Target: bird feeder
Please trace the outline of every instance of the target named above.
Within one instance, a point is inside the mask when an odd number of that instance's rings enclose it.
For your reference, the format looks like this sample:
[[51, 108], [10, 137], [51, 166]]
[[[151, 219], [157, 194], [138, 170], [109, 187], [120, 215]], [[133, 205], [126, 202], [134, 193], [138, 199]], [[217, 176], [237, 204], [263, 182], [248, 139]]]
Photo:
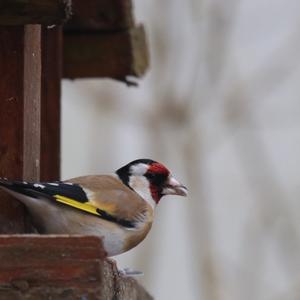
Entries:
[[[131, 0], [75, 0], [71, 1], [61, 0], [0, 0], [0, 177], [5, 177], [30, 181], [48, 181], [60, 179], [60, 108], [61, 78], [109, 77], [129, 83], [128, 76], [140, 78], [148, 68], [148, 54], [143, 26], [134, 24]], [[100, 238], [79, 236], [62, 236], [27, 234], [31, 232], [32, 228], [24, 207], [11, 197], [0, 191], [0, 299], [152, 299], [134, 279], [120, 276], [113, 262], [106, 260]]]

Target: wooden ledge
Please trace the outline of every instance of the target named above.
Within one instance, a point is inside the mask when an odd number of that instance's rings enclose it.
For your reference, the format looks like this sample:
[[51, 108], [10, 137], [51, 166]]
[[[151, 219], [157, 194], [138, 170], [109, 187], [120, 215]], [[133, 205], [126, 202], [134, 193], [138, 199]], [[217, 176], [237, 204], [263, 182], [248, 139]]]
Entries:
[[90, 236], [46, 235], [0, 235], [0, 299], [29, 299], [51, 299], [55, 300], [59, 299], [83, 299], [96, 300], [100, 299], [113, 300], [124, 300], [153, 299], [133, 278], [120, 276], [115, 264], [113, 261], [105, 259], [105, 252], [102, 247], [101, 239], [96, 237]]

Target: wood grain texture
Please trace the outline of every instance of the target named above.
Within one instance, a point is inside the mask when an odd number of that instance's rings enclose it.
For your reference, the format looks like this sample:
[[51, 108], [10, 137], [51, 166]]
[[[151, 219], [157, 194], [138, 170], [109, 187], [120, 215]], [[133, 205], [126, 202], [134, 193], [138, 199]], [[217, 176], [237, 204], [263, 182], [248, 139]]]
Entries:
[[53, 28], [47, 28], [45, 25], [42, 30], [42, 83], [41, 106], [41, 150], [40, 181], [52, 181], [59, 180], [60, 176], [60, 151], [61, 101], [60, 102], [61, 90], [62, 64], [62, 30], [60, 26], [57, 26]]
[[[24, 27], [19, 26], [15, 27], [1, 27], [0, 32], [0, 68], [4, 75], [0, 84], [0, 133], [1, 137], [0, 142], [0, 176], [6, 177], [17, 180], [25, 178], [27, 180], [39, 180], [40, 140], [40, 93], [41, 75], [40, 66], [41, 62], [40, 43], [40, 25], [28, 25]], [[22, 232], [26, 230], [27, 224], [24, 207], [12, 197], [1, 191], [0, 212], [0, 233], [11, 233]]]
[[[0, 27], [0, 69], [3, 74], [0, 86], [0, 176], [16, 180], [24, 179], [29, 181], [48, 180], [59, 180], [60, 127], [60, 91], [61, 69], [61, 37], [60, 28], [49, 29], [45, 28], [41, 29], [41, 25], [27, 25], [23, 27], [19, 26]], [[4, 192], [0, 190], [0, 233], [7, 233], [23, 232], [26, 228], [25, 213], [22, 205]]]
[[105, 252], [102, 247], [101, 238], [89, 236], [47, 235], [43, 236], [37, 235], [18, 235], [10, 236], [0, 235], [0, 299], [64, 299], [119, 300], [149, 300], [154, 299], [133, 278], [120, 276], [114, 261], [105, 259]]
[[109, 77], [117, 79], [124, 79], [129, 76], [141, 77], [147, 70], [149, 63], [149, 58], [145, 34], [143, 26], [139, 26], [128, 30], [114, 33], [86, 33], [82, 34], [74, 33], [65, 33], [64, 38], [64, 56], [63, 76], [67, 78], [98, 77]]
[[[0, 27], [0, 68], [1, 72], [0, 89], [0, 167], [0, 175], [9, 177], [22, 178], [22, 170], [23, 156], [21, 154], [23, 150], [23, 92], [23, 70], [24, 60], [23, 56], [24, 36], [24, 31], [23, 27]], [[10, 167], [14, 164], [14, 168]]]
[[60, 24], [69, 18], [71, 14], [71, 0], [42, 0], [44, 1], [36, 0], [0, 0], [0, 25], [15, 25], [38, 24], [50, 25], [55, 24]]
[[21, 236], [0, 236], [0, 260], [1, 264], [0, 273], [0, 299], [105, 299], [101, 297], [102, 271], [103, 260], [105, 256], [100, 239], [95, 237], [81, 236], [55, 236], [23, 235]]
[[132, 0], [104, 0], [100, 1], [96, 0], [72, 0], [72, 16], [65, 25], [64, 28], [67, 31], [85, 32], [98, 31], [114, 31], [127, 29], [134, 26], [134, 22], [132, 10]]
[[40, 159], [41, 129], [40, 131], [41, 123], [41, 46], [41, 25], [26, 25], [24, 31], [24, 65], [23, 82], [24, 80], [23, 88], [24, 90], [23, 95], [24, 99], [23, 136], [23, 179], [30, 181], [38, 181], [40, 177]]
[[[23, 122], [24, 118], [23, 109], [24, 105], [23, 88], [24, 83], [23, 79], [24, 57], [23, 46], [24, 48], [24, 27], [0, 27], [0, 68], [1, 72], [0, 89], [0, 177], [5, 177], [17, 179], [21, 179], [23, 175]], [[2, 191], [0, 191], [0, 233], [12, 233], [24, 231], [25, 226], [24, 211], [24, 206]]]

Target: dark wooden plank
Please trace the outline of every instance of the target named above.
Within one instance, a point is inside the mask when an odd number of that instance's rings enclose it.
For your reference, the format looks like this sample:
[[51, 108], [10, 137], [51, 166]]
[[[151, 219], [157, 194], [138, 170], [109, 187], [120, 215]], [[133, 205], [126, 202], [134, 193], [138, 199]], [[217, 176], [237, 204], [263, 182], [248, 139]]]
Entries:
[[105, 256], [100, 239], [96, 237], [86, 236], [56, 236], [21, 235], [17, 236], [0, 236], [0, 299], [103, 299], [101, 290], [102, 278], [102, 267]]
[[[65, 295], [67, 290], [70, 297], [65, 299], [117, 299], [124, 300], [153, 299], [133, 278], [120, 276], [115, 263], [110, 260], [105, 260], [105, 256], [100, 239], [96, 237], [88, 236], [59, 236], [20, 235], [18, 236], [0, 236], [0, 299], [10, 299], [3, 296], [18, 295], [22, 291], [24, 298], [33, 295], [37, 297], [29, 299], [44, 299], [45, 289], [48, 297], [56, 297], [53, 299], [63, 299], [59, 295]], [[79, 298], [82, 294], [86, 295], [86, 298]]]
[[42, 30], [42, 88], [41, 111], [41, 166], [40, 181], [47, 181], [58, 180], [60, 176], [60, 100], [61, 88], [62, 66], [62, 33], [60, 25], [53, 28], [44, 27]]
[[[0, 86], [0, 176], [7, 177], [13, 179], [40, 180], [40, 174], [42, 180], [59, 180], [60, 120], [60, 89], [61, 67], [61, 37], [60, 28], [46, 29], [45, 27], [41, 33], [41, 25], [28, 25], [24, 27], [0, 27], [0, 69], [3, 74]], [[24, 208], [14, 199], [0, 190], [0, 233], [12, 233], [25, 231], [26, 227]]]
[[[12, 288], [3, 287], [0, 291], [0, 300], [37, 300], [42, 299], [65, 300], [111, 300], [113, 299], [103, 298], [100, 296], [101, 290], [100, 286], [95, 284], [95, 286], [88, 288], [72, 287], [61, 287], [45, 286], [30, 288], [28, 288], [29, 284], [25, 281], [20, 280], [12, 283]], [[130, 300], [128, 299], [121, 299], [124, 300]], [[114, 298], [117, 300], [118, 298]]]
[[46, 235], [42, 236], [38, 235], [18, 235], [10, 236], [0, 235], [0, 299], [87, 299], [91, 300], [96, 299], [134, 300], [143, 299], [148, 300], [153, 299], [133, 278], [125, 277], [120, 275], [115, 262], [111, 260], [105, 259], [105, 252], [102, 247], [101, 239], [91, 236]]
[[[22, 178], [22, 163], [23, 159], [21, 154], [23, 149], [23, 130], [18, 130], [23, 127], [23, 66], [24, 62], [23, 57], [24, 35], [24, 31], [23, 27], [0, 27], [0, 68], [1, 72], [0, 89], [0, 155], [0, 174], [3, 176], [11, 176], [17, 178]], [[14, 164], [14, 168], [10, 167]]]
[[[23, 89], [24, 82], [23, 81], [24, 55], [23, 47], [24, 47], [24, 27], [0, 27], [0, 68], [1, 72], [0, 89], [0, 176], [17, 179], [21, 179], [23, 175], [23, 122], [24, 118], [23, 109], [24, 104]], [[7, 233], [22, 232], [25, 226], [24, 219], [24, 209], [22, 205], [0, 190], [0, 233]]]
[[147, 45], [143, 26], [139, 26], [126, 31], [111, 33], [92, 33], [78, 34], [66, 33], [64, 36], [64, 56], [63, 76], [67, 78], [98, 77], [108, 77], [123, 80], [128, 76], [140, 77], [146, 72], [149, 63]]
[[71, 0], [42, 0], [44, 1], [36, 0], [0, 0], [0, 25], [15, 25], [38, 24], [50, 25], [55, 24], [60, 24], [69, 18], [71, 14]]
[[134, 26], [134, 22], [132, 10], [132, 0], [104, 0], [100, 1], [96, 0], [72, 0], [72, 15], [64, 27], [66, 31], [77, 31], [75, 32], [90, 31], [88, 32], [102, 30], [111, 31], [122, 30], [127, 29]]
[[[28, 25], [24, 27], [0, 27], [0, 68], [3, 75], [0, 85], [0, 132], [1, 136], [0, 143], [0, 176], [16, 179], [39, 180], [40, 140], [40, 134], [39, 130], [40, 122], [40, 85], [41, 79], [40, 64], [41, 60], [40, 51], [40, 25]], [[23, 232], [26, 228], [26, 224], [25, 211], [22, 205], [14, 199], [1, 191], [0, 212], [0, 233], [8, 233]]]
[[[1, 269], [0, 273], [5, 269], [13, 269], [17, 266], [20, 268], [30, 268], [30, 266], [36, 266], [47, 265], [51, 266], [55, 261], [60, 262], [63, 257], [65, 261], [90, 260], [105, 259], [105, 252], [102, 247], [101, 238], [91, 236], [49, 235], [38, 235], [32, 234], [30, 235], [15, 235], [11, 236], [7, 235], [0, 235], [0, 253]], [[24, 259], [20, 261], [20, 257], [24, 257]]]

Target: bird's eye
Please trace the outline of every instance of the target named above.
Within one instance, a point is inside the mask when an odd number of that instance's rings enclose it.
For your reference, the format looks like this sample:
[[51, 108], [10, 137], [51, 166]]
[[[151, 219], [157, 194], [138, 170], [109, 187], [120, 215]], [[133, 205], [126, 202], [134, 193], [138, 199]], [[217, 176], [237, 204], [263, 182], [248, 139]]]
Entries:
[[153, 184], [157, 186], [158, 186], [162, 185], [165, 181], [166, 180], [166, 176], [164, 174], [160, 174], [150, 172], [146, 174], [145, 173], [146, 178]]
[[148, 179], [154, 179], [155, 178], [155, 174], [153, 173], [147, 173], [146, 176]]

